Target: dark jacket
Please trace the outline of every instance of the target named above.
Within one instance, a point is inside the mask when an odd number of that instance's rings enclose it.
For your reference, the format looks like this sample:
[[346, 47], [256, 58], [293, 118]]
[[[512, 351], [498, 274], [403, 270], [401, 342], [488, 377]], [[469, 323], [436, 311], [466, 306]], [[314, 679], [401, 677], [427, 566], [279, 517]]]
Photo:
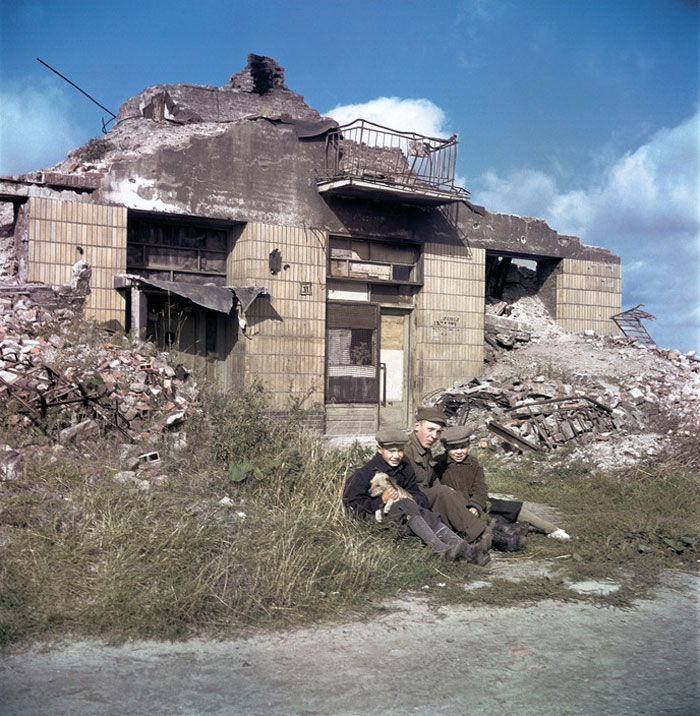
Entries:
[[428, 500], [418, 487], [413, 469], [405, 458], [395, 467], [389, 466], [378, 452], [370, 461], [356, 471], [348, 478], [344, 489], [343, 500], [345, 507], [354, 511], [361, 517], [373, 516], [375, 512], [383, 506], [381, 496], [373, 497], [369, 496], [370, 481], [376, 472], [384, 472], [396, 479], [397, 483], [411, 494], [420, 507], [429, 508]]
[[461, 493], [467, 501], [467, 507], [476, 507], [481, 515], [485, 509], [488, 498], [488, 490], [483, 469], [479, 462], [476, 458], [469, 455], [460, 463], [454, 461], [448, 454], [444, 453], [437, 458], [436, 471], [442, 484], [451, 487]]

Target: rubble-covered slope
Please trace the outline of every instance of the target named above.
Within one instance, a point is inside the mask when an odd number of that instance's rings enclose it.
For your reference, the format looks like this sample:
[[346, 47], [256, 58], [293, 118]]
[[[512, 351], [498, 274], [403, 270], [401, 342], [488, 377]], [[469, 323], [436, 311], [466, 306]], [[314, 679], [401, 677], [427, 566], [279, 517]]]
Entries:
[[129, 470], [148, 458], [163, 443], [164, 433], [175, 433], [197, 401], [197, 387], [183, 366], [170, 364], [170, 354], [157, 352], [152, 345], [110, 337], [90, 324], [76, 322], [74, 313], [65, 309], [54, 310], [32, 300], [31, 296], [17, 292], [0, 297], [0, 441], [0, 480], [13, 479], [22, 473], [25, 454], [56, 445], [81, 447], [99, 434], [114, 433], [119, 435], [124, 447], [121, 463]]
[[518, 451], [530, 449], [555, 454], [560, 447], [575, 448], [570, 457], [587, 459], [603, 467], [617, 467], [658, 453], [675, 433], [694, 435], [700, 434], [700, 360], [694, 351], [684, 355], [678, 351], [654, 347], [648, 348], [623, 336], [599, 336], [591, 331], [581, 334], [567, 334], [551, 318], [537, 296], [526, 296], [508, 306], [508, 320], [516, 322], [525, 339], [514, 341], [510, 350], [500, 349], [492, 358], [482, 377], [466, 383], [460, 382], [424, 397], [425, 402], [442, 405], [451, 421], [469, 425], [475, 429], [474, 438], [488, 444]]

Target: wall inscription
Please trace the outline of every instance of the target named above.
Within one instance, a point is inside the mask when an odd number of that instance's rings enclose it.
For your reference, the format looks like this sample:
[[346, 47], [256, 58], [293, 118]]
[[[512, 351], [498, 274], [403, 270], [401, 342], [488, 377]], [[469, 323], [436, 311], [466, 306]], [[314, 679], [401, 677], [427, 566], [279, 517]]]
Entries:
[[459, 317], [446, 315], [434, 320], [432, 326], [432, 337], [434, 341], [451, 342], [459, 342]]

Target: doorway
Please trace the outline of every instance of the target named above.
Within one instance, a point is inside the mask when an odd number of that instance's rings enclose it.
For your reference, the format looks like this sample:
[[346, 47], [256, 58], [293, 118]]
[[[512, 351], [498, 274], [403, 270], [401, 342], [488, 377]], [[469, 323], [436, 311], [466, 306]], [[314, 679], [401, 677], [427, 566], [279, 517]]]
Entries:
[[406, 309], [381, 307], [380, 312], [380, 340], [379, 363], [380, 372], [379, 391], [379, 427], [407, 427], [409, 422], [410, 401], [411, 341], [411, 326], [412, 312]]

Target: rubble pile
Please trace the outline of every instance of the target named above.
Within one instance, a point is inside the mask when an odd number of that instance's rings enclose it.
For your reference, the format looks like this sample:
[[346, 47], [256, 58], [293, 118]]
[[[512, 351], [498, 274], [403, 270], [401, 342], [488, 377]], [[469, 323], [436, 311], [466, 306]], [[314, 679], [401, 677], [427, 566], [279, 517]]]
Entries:
[[505, 302], [489, 305], [484, 315], [484, 362], [490, 365], [496, 362], [505, 351], [513, 349], [519, 344], [531, 341], [532, 329], [530, 325], [500, 314], [505, 306]]
[[162, 355], [152, 359], [135, 351], [106, 343], [96, 349], [81, 348], [70, 356], [63, 352], [60, 361], [80, 364], [85, 360], [96, 360], [95, 368], [89, 369], [69, 364], [60, 374], [45, 362], [46, 354], [62, 342], [59, 336], [51, 336], [46, 343], [39, 339], [3, 340], [0, 344], [0, 400], [12, 406], [8, 419], [11, 425], [35, 426], [48, 437], [61, 443], [72, 442], [112, 428], [119, 430], [127, 439], [137, 440], [149, 433], [158, 432], [183, 422], [189, 401], [182, 395], [181, 385], [189, 373], [181, 366], [171, 367]]
[[[424, 396], [423, 403], [441, 407], [450, 423], [469, 425], [476, 429], [485, 427], [497, 436], [492, 442], [499, 445], [503, 441], [516, 450], [550, 451], [563, 446], [578, 446], [619, 438], [620, 434], [653, 432], [660, 427], [677, 428], [693, 434], [700, 430], [700, 360], [694, 351], [684, 355], [677, 351], [655, 347], [647, 348], [628, 338], [598, 336], [591, 331], [577, 336], [566, 334], [565, 341], [548, 343], [545, 347], [551, 371], [576, 371], [568, 382], [541, 374], [531, 377], [473, 379], [468, 383], [456, 382], [449, 388]], [[513, 375], [513, 368], [541, 367], [541, 362], [533, 361], [527, 350], [522, 350], [519, 359], [513, 358], [508, 367], [499, 366], [499, 375]], [[599, 375], [606, 369], [605, 378]]]
[[[599, 337], [594, 334], [587, 336], [589, 343], [617, 348], [621, 359], [630, 361], [631, 373], [625, 378], [623, 386], [632, 401], [649, 415], [667, 414], [676, 418], [680, 424], [695, 430], [700, 430], [700, 358], [694, 350], [684, 354], [674, 349], [665, 349], [658, 346], [647, 347], [632, 339], [621, 337]], [[644, 362], [650, 367], [639, 369]]]
[[11, 284], [0, 285], [0, 341], [7, 336], [28, 334], [33, 335], [40, 331], [59, 330], [72, 324], [82, 313], [86, 295], [89, 291], [86, 286], [89, 279], [90, 268], [79, 267], [74, 272], [75, 280], [56, 291], [51, 286], [41, 283]]
[[554, 341], [560, 340], [568, 334], [552, 319], [541, 299], [537, 296], [528, 294], [517, 297], [511, 304], [504, 300], [491, 299], [486, 305], [484, 317], [484, 362], [488, 365], [494, 365], [510, 351], [521, 348], [531, 342]]
[[567, 444], [580, 445], [595, 439], [606, 440], [615, 431], [632, 422], [636, 422], [641, 418], [634, 405], [611, 396], [605, 383], [590, 387], [592, 394], [556, 379], [546, 379], [543, 375], [529, 379], [514, 378], [503, 384], [491, 379], [481, 380], [476, 378], [468, 383], [455, 382], [451, 388], [425, 396], [423, 402], [440, 407], [450, 423], [487, 428], [518, 450], [548, 451]]
[[[176, 431], [192, 410], [197, 397], [197, 387], [183, 366], [170, 366], [165, 353], [151, 355], [149, 346], [104, 342], [88, 345], [72, 334], [73, 315], [48, 312], [36, 306], [26, 297], [15, 302], [12, 311], [0, 312], [0, 404], [5, 407], [0, 413], [0, 423], [7, 435], [21, 435], [24, 447], [41, 444], [80, 445], [96, 434], [116, 430], [121, 434], [131, 455], [144, 453], [147, 446], [165, 433]], [[21, 460], [14, 446], [0, 445], [0, 478], [11, 479], [17, 474]]]

